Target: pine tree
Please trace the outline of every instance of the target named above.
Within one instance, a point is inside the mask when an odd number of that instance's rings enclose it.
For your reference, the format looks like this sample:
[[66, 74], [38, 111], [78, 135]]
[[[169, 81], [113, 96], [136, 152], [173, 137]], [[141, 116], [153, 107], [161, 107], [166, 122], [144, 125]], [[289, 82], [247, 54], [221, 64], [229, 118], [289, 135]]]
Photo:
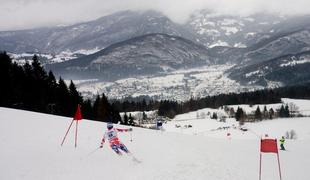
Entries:
[[49, 108], [48, 112], [53, 113], [55, 113], [55, 108], [57, 101], [56, 95], [57, 97], [56, 91], [58, 84], [57, 86], [57, 82], [55, 77], [53, 73], [51, 72], [53, 71], [49, 71], [47, 78], [47, 84], [48, 88], [47, 89], [47, 96], [48, 106]]
[[34, 55], [32, 59], [33, 60], [31, 65], [32, 65], [32, 79], [31, 87], [36, 91], [31, 93], [32, 99], [33, 108], [37, 111], [45, 112], [47, 108], [47, 91], [48, 87], [47, 78], [47, 74], [43, 67], [42, 67], [38, 57], [37, 55]]
[[235, 115], [235, 113], [234, 108], [230, 108], [229, 115], [229, 117], [234, 117]]
[[266, 106], [265, 104], [263, 112], [263, 117], [261, 118], [265, 119], [268, 119], [269, 117], [269, 113]]
[[128, 125], [128, 120], [129, 120], [127, 115], [125, 111], [123, 118], [123, 123], [124, 125]]
[[98, 109], [98, 120], [104, 122], [112, 122], [111, 115], [110, 117], [111, 108], [109, 107], [109, 103], [104, 93], [103, 93], [100, 99]]
[[91, 102], [92, 101], [88, 99], [82, 103], [82, 108], [81, 108], [83, 116], [85, 119], [90, 119], [95, 120], [94, 113]]
[[47, 78], [47, 74], [43, 67], [42, 66], [37, 55], [35, 54], [32, 59], [33, 74], [36, 80], [45, 80]]
[[117, 123], [122, 120], [121, 119], [121, 118], [118, 111], [114, 109], [113, 109], [112, 105], [109, 103], [107, 98], [103, 92], [101, 99], [100, 97], [100, 100], [98, 106], [98, 113], [97, 120], [105, 122], [111, 122], [116, 124]]
[[288, 104], [287, 103], [284, 109], [284, 117], [290, 117], [290, 113]]
[[11, 91], [12, 87], [11, 78], [11, 71], [12, 63], [11, 59], [7, 54], [6, 52], [0, 52], [0, 81], [2, 85], [1, 84], [0, 93], [0, 106], [4, 106], [8, 107], [10, 105]]
[[279, 111], [279, 117], [282, 117], [280, 118], [285, 117], [285, 109], [283, 105], [281, 105], [281, 107]]
[[11, 93], [13, 94], [12, 99], [13, 107], [18, 108], [23, 108], [24, 105], [22, 101], [24, 93], [23, 88], [24, 90], [25, 84], [25, 73], [22, 67], [20, 66], [15, 62], [14, 62], [12, 66], [12, 72], [11, 89], [12, 87]]
[[116, 124], [120, 122], [121, 122], [121, 118], [119, 112], [120, 111], [115, 110], [110, 104], [111, 110], [111, 112], [112, 122]]
[[215, 112], [213, 112], [211, 119], [218, 119], [217, 113]]
[[235, 117], [238, 122], [239, 120], [239, 125], [243, 125], [246, 117], [246, 115], [242, 108], [238, 107], [236, 113]]
[[146, 113], [143, 111], [142, 117], [143, 121], [146, 121], [147, 117]]
[[274, 110], [272, 109], [274, 108], [270, 108], [269, 113], [269, 119], [273, 119], [273, 118], [275, 114]]
[[68, 88], [66, 84], [62, 78], [60, 76], [58, 83], [57, 92], [57, 104], [56, 102], [57, 113], [61, 115], [69, 116], [69, 117], [73, 116], [74, 111], [68, 111], [68, 109], [72, 109], [71, 105], [68, 100], [70, 95]]
[[69, 92], [70, 96], [69, 94], [70, 106], [71, 107], [70, 110], [71, 112], [75, 112], [75, 110], [78, 104], [82, 104], [83, 100], [82, 96], [80, 94], [76, 89], [76, 87], [72, 80], [70, 82], [69, 88]]
[[132, 126], [134, 125], [134, 119], [131, 114], [130, 112], [128, 119], [128, 124]]
[[32, 67], [27, 61], [23, 66], [23, 68], [25, 75], [23, 78], [24, 80], [23, 86], [23, 90], [22, 101], [24, 105], [23, 104], [23, 108], [28, 110], [32, 110], [32, 102], [33, 98], [32, 95], [34, 86], [33, 84], [35, 83], [32, 77]]
[[92, 110], [94, 114], [94, 120], [99, 120], [98, 116], [99, 108], [100, 97], [101, 96], [97, 95], [95, 101], [93, 105], [93, 110]]
[[236, 112], [235, 115], [236, 121], [240, 121], [242, 114], [242, 109], [239, 107], [238, 107]]
[[258, 105], [257, 108], [255, 112], [255, 119], [261, 121], [262, 119], [262, 114]]

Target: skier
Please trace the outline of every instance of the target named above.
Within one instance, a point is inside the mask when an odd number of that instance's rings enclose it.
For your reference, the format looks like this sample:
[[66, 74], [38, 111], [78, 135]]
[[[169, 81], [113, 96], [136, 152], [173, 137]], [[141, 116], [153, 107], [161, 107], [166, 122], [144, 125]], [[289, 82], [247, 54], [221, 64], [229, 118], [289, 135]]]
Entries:
[[107, 138], [110, 144], [110, 146], [118, 155], [122, 155], [121, 150], [130, 155], [130, 153], [126, 146], [120, 141], [117, 135], [117, 132], [125, 132], [132, 131], [132, 128], [126, 129], [113, 128], [113, 124], [111, 123], [107, 123], [107, 129], [108, 129], [105, 133], [101, 142], [101, 144], [100, 148], [103, 148], [103, 144], [105, 143], [106, 138]]
[[285, 143], [285, 139], [283, 135], [282, 138], [278, 141], [280, 141], [280, 146], [281, 150], [285, 150], [284, 143]]

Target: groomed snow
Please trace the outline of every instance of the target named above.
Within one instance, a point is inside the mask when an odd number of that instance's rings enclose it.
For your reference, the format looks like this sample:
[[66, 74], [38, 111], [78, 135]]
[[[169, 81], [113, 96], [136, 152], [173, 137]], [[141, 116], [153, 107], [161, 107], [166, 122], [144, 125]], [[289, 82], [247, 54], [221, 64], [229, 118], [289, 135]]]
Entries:
[[[196, 112], [178, 116], [175, 120], [164, 125], [165, 132], [138, 128], [134, 128], [132, 135], [133, 142], [130, 142], [131, 133], [120, 133], [119, 135], [122, 140], [141, 163], [134, 162], [131, 157], [125, 155], [121, 157], [117, 156], [106, 144], [103, 149], [95, 150], [99, 145], [103, 131], [107, 127], [105, 123], [83, 120], [79, 124], [78, 148], [74, 148], [74, 125], [63, 147], [59, 146], [68, 126], [72, 119], [63, 117], [5, 108], [0, 108], [0, 180], [48, 180], [66, 180], [70, 179], [79, 180], [107, 179], [118, 180], [122, 179], [131, 180], [189, 179], [202, 180], [243, 180], [258, 179], [259, 161], [259, 146], [260, 138], [249, 131], [244, 133], [236, 129], [231, 131], [231, 138], [226, 137], [228, 130], [219, 130], [209, 134], [209, 130], [224, 126], [229, 126], [236, 123], [231, 119], [224, 123], [207, 118], [196, 120]], [[299, 180], [306, 180], [310, 178], [309, 174], [310, 160], [307, 156], [310, 148], [310, 118], [295, 118], [293, 119], [280, 119], [252, 124], [246, 124], [255, 134], [263, 134], [268, 133], [278, 138], [288, 129], [295, 129], [298, 136], [298, 140], [287, 140], [286, 146], [288, 151], [280, 152], [281, 166], [284, 180], [294, 179]], [[276, 155], [272, 154], [263, 154], [263, 180], [271, 180], [278, 179]], [[183, 129], [175, 128], [173, 123], [193, 124], [192, 128]], [[207, 131], [200, 133], [192, 134], [196, 131]], [[200, 111], [211, 111], [211, 109], [205, 109]], [[193, 116], [191, 120], [185, 119]]]

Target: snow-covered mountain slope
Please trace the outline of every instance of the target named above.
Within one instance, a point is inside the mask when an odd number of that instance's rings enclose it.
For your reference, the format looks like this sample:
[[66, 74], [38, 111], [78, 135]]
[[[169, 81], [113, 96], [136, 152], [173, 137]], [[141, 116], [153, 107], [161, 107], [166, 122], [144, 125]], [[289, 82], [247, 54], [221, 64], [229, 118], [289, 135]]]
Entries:
[[58, 54], [64, 51], [69, 51], [73, 52], [83, 50], [102, 49], [112, 44], [142, 35], [153, 33], [161, 33], [186, 37], [193, 39], [191, 33], [186, 31], [186, 29], [175, 23], [161, 13], [153, 11], [136, 12], [130, 11], [121, 11], [89, 22], [81, 23], [70, 26], [38, 29], [18, 31], [12, 31], [0, 32], [0, 50], [4, 50], [15, 53], [32, 52], [36, 52], [53, 53]]
[[5, 50], [14, 53], [34, 52], [59, 54], [64, 51], [74, 52], [83, 50], [102, 49], [112, 44], [142, 35], [153, 33], [161, 33], [178, 36], [200, 43], [208, 47], [220, 46], [239, 47], [249, 47], [265, 39], [276, 35], [280, 32], [292, 32], [298, 30], [308, 23], [309, 17], [305, 16], [291, 17], [286, 17], [278, 15], [264, 14], [257, 14], [243, 17], [237, 16], [231, 16], [215, 14], [207, 10], [192, 12], [191, 18], [184, 24], [178, 24], [172, 21], [160, 12], [150, 11], [137, 12], [131, 11], [122, 11], [91, 21], [63, 27], [55, 27], [15, 31], [10, 31], [0, 32], [0, 50]]
[[[221, 123], [208, 118], [187, 122], [178, 117], [172, 123], [191, 123], [194, 127], [186, 129], [180, 129], [170, 124], [164, 124], [165, 132], [136, 128], [131, 133], [119, 133], [120, 138], [140, 162], [133, 161], [131, 156], [124, 155], [120, 158], [105, 144], [103, 149], [96, 150], [100, 143], [101, 137], [106, 126], [105, 123], [83, 120], [79, 122], [78, 137], [78, 147], [74, 148], [74, 126], [71, 130], [63, 147], [59, 146], [72, 118], [68, 118], [5, 108], [0, 108], [0, 159], [0, 166], [1, 170], [0, 179], [20, 180], [47, 179], [79, 179], [126, 179], [131, 180], [154, 179], [183, 179], [238, 180], [258, 179], [259, 163], [259, 148], [260, 138], [253, 133], [264, 134], [269, 133], [270, 137], [279, 138], [287, 130], [295, 129], [298, 136], [297, 140], [286, 140], [287, 151], [280, 151], [280, 159], [283, 179], [292, 179], [305, 180], [309, 179], [308, 167], [310, 166], [310, 159], [306, 158], [309, 150], [310, 133], [309, 128], [310, 122], [308, 118], [280, 119], [251, 124], [249, 132], [242, 132], [236, 129], [231, 130], [231, 137], [227, 139], [227, 130], [220, 130], [209, 133], [210, 128], [215, 129], [236, 123], [232, 120], [226, 123]], [[263, 154], [263, 160], [262, 179], [278, 179], [276, 155], [272, 154]], [[195, 134], [188, 131], [196, 132]]]
[[217, 57], [220, 61], [234, 63], [246, 66], [251, 64], [255, 64], [281, 57], [286, 55], [302, 53], [302, 52], [309, 51], [310, 47], [310, 41], [309, 43], [310, 35], [310, 25], [302, 26], [297, 29], [297, 27], [290, 29], [286, 29], [282, 31], [277, 31], [271, 35], [267, 35], [259, 40], [254, 44], [248, 47], [244, 48], [220, 47], [215, 47], [210, 49], [210, 53], [215, 57]]
[[310, 69], [310, 51], [300, 53], [287, 55], [257, 64], [242, 67], [236, 67], [235, 69], [231, 70], [232, 72], [229, 77], [236, 80], [242, 84], [255, 85], [261, 85], [267, 87], [274, 87], [288, 85], [293, 85], [299, 83], [309, 82], [310, 78], [309, 67]]
[[253, 46], [242, 56], [241, 63], [246, 65], [259, 63], [264, 61], [291, 54], [295, 54], [303, 52], [308, 51], [310, 50], [310, 26], [308, 26], [308, 27], [299, 31], [292, 32], [287, 34], [280, 34], [269, 38]]
[[241, 48], [250, 46], [256, 43], [266, 35], [266, 33], [270, 34], [275, 33], [275, 29], [272, 28], [277, 25], [286, 21], [288, 17], [279, 16], [268, 14], [258, 14], [247, 16], [242, 16], [222, 15], [213, 13], [207, 10], [201, 10], [193, 13], [190, 19], [185, 25], [199, 36], [198, 41], [208, 47], [221, 46], [237, 47]]
[[172, 36], [164, 34], [150, 34], [141, 36], [124, 41], [110, 46], [96, 53], [76, 59], [57, 64], [53, 64], [45, 67], [64, 77], [89, 78], [97, 78], [107, 80], [113, 80], [126, 77], [126, 78], [139, 75], [154, 75], [160, 73], [168, 72], [176, 69], [196, 67], [207, 65], [214, 64], [215, 58], [211, 58], [206, 48], [203, 46], [178, 36]]
[[42, 65], [49, 64], [64, 62], [69, 60], [74, 59], [87, 55], [92, 54], [100, 50], [96, 49], [92, 49], [94, 50], [82, 50], [74, 52], [66, 51], [61, 52], [60, 54], [46, 53], [37, 53], [31, 52], [18, 54], [14, 53], [8, 53], [13, 60], [15, 62], [21, 65], [23, 65], [27, 62], [30, 62], [34, 55], [37, 55]]

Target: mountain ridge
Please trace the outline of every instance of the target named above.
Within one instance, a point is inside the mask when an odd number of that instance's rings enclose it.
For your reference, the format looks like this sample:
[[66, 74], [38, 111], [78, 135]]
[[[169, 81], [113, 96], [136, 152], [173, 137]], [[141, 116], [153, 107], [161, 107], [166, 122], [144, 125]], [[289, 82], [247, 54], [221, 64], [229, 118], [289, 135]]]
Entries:
[[153, 34], [149, 34], [137, 37], [114, 44], [96, 53], [86, 56], [65, 62], [45, 66], [52, 70], [61, 74], [65, 74], [65, 71], [69, 71], [68, 74], [79, 74], [82, 72], [93, 74], [104, 74], [112, 78], [114, 76], [124, 77], [124, 75], [120, 75], [123, 71], [120, 69], [124, 68], [131, 75], [154, 74], [180, 68], [191, 67], [196, 67], [203, 65], [214, 64], [214, 60], [209, 56], [207, 49], [203, 46], [181, 37], [157, 33]]

